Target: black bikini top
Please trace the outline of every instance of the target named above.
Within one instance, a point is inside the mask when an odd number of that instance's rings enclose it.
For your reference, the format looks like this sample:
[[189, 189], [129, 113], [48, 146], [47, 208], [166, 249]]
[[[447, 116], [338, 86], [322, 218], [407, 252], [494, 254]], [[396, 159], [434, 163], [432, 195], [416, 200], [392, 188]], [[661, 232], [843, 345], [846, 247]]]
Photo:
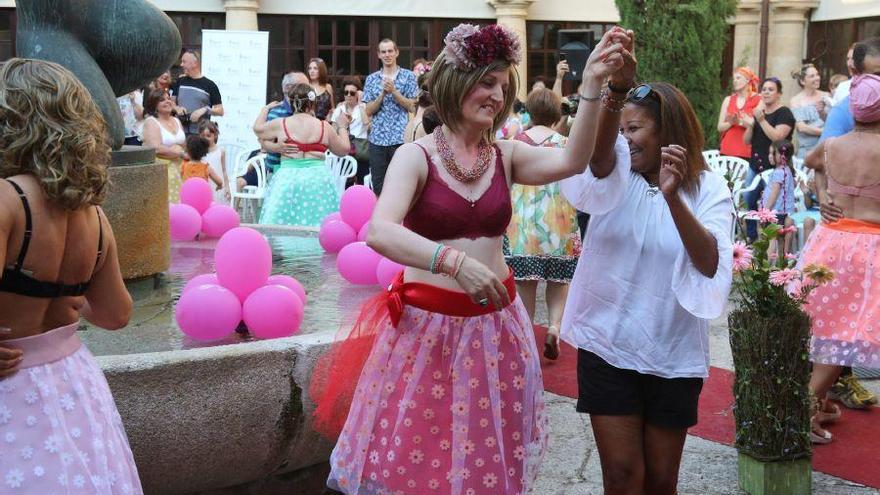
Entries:
[[[68, 296], [83, 296], [88, 288], [91, 280], [77, 284], [65, 284], [57, 282], [47, 282], [38, 280], [22, 269], [23, 263], [28, 250], [33, 231], [32, 218], [28, 201], [22, 189], [13, 181], [6, 179], [18, 193], [25, 213], [25, 229], [21, 248], [16, 262], [4, 268], [3, 276], [0, 280], [0, 292], [7, 292], [29, 297], [42, 298], [52, 298]], [[96, 205], [95, 209], [99, 222], [99, 238], [98, 251], [95, 266], [97, 267], [103, 252], [103, 228], [100, 213]]]

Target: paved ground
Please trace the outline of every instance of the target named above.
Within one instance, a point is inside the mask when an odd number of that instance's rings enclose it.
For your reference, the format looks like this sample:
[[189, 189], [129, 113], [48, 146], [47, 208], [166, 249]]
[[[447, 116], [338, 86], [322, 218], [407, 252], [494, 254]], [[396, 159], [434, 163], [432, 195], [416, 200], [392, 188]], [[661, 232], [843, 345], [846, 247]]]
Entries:
[[[602, 494], [602, 484], [600, 464], [587, 415], [576, 413], [574, 409], [575, 400], [546, 392], [552, 429], [550, 446], [533, 493], [543, 495], [585, 495]], [[679, 493], [683, 495], [739, 495], [744, 493], [737, 488], [737, 454], [734, 448], [692, 436], [688, 436], [684, 451], [680, 473]], [[854, 495], [879, 495], [880, 491], [814, 471], [813, 480], [813, 494]], [[710, 347], [711, 365], [721, 368], [734, 369], [729, 344], [726, 317], [713, 321], [710, 330]], [[880, 394], [880, 379], [863, 382], [876, 394]], [[546, 314], [543, 310], [543, 303], [539, 302], [536, 322], [546, 324]]]

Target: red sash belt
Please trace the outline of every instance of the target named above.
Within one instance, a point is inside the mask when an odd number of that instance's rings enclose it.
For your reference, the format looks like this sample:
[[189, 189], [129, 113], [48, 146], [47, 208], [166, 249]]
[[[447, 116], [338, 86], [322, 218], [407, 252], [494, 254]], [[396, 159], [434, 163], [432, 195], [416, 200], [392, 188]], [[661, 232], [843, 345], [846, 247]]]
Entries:
[[[397, 327], [405, 306], [413, 306], [431, 312], [452, 316], [471, 317], [489, 314], [504, 308], [494, 308], [491, 302], [485, 306], [474, 303], [466, 293], [442, 288], [428, 284], [417, 282], [403, 282], [403, 273], [401, 272], [392, 283], [387, 292], [387, 304], [390, 318], [393, 326]], [[507, 290], [511, 302], [516, 298], [516, 289], [512, 269], [503, 283]]]

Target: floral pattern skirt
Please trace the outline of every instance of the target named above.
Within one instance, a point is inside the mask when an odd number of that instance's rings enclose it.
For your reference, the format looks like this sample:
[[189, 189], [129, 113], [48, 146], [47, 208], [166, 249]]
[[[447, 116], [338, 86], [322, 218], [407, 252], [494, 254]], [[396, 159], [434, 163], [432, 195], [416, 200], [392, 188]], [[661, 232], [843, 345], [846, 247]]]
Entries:
[[574, 273], [581, 249], [581, 245], [575, 208], [562, 196], [558, 182], [541, 186], [527, 186], [516, 184], [511, 188], [513, 215], [505, 236], [505, 252], [506, 262], [513, 268], [515, 280], [544, 280], [562, 283], [569, 283]]
[[835, 273], [835, 277], [829, 284], [821, 285], [811, 292], [804, 308], [812, 319], [811, 360], [816, 363], [844, 366], [880, 368], [880, 225], [847, 219], [830, 224], [820, 224], [812, 234], [802, 253], [799, 265], [803, 267], [813, 263], [826, 265]]
[[169, 203], [179, 203], [180, 199], [180, 191], [182, 184], [182, 179], [180, 173], [180, 166], [181, 162], [178, 160], [157, 159], [157, 161], [165, 162], [167, 165], [168, 183]]
[[531, 324], [519, 298], [505, 309], [483, 316], [455, 317], [405, 305], [397, 329], [386, 320], [361, 375], [344, 429], [330, 458], [332, 472], [327, 486], [347, 494], [377, 494], [510, 495], [527, 493], [534, 481], [546, 448], [548, 431], [543, 394], [542, 376]]
[[143, 494], [136, 467], [123, 425], [107, 383], [96, 361], [76, 335], [77, 322], [36, 336], [2, 342], [2, 346], [21, 349], [24, 353], [21, 368], [13, 375], [0, 382], [0, 493], [87, 495]]

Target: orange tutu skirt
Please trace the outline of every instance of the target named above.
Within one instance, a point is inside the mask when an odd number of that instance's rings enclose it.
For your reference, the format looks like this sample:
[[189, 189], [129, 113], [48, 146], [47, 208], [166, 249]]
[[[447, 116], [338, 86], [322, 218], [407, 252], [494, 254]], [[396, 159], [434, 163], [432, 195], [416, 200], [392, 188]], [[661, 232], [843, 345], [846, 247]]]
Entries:
[[843, 219], [832, 224], [820, 224], [812, 234], [801, 256], [800, 265], [805, 266], [814, 263], [826, 265], [835, 272], [835, 278], [829, 283], [817, 288], [811, 293], [804, 309], [812, 317], [811, 361], [822, 364], [876, 368], [880, 368], [880, 224], [850, 219]]

